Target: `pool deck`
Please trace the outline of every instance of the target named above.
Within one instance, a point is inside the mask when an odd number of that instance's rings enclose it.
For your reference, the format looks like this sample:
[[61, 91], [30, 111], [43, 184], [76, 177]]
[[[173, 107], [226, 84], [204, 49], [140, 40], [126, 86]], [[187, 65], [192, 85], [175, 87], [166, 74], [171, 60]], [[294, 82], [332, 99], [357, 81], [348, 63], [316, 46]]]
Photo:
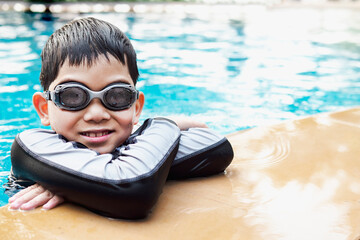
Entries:
[[181, 181], [171, 181], [167, 183], [158, 203], [150, 216], [143, 221], [125, 221], [108, 219], [94, 214], [78, 206], [66, 204], [49, 211], [36, 210], [28, 212], [10, 211], [7, 206], [0, 208], [0, 238], [9, 240], [14, 239], [118, 239], [182, 239], [190, 240], [209, 239], [243, 239], [250, 240], [257, 239], [315, 240], [324, 239], [359, 240], [360, 234], [360, 107], [337, 112], [321, 114], [268, 126], [262, 126], [228, 135], [235, 151], [235, 158], [225, 174], [211, 177]]

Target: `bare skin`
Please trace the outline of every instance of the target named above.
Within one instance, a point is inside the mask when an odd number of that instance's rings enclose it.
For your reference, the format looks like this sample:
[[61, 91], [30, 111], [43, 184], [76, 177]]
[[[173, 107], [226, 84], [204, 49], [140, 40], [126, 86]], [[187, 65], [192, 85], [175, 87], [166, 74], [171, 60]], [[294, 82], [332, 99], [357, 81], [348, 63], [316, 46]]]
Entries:
[[63, 198], [50, 192], [38, 184], [35, 184], [19, 192], [9, 199], [10, 209], [31, 210], [36, 208], [42, 205], [42, 209], [47, 210], [51, 209], [59, 205], [64, 202]]

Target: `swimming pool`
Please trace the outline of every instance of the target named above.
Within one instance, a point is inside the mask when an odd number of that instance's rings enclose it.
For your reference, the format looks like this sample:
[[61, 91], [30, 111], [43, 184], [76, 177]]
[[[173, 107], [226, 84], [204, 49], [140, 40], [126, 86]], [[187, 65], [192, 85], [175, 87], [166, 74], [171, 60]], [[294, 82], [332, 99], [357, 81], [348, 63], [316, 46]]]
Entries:
[[[260, 125], [274, 123], [288, 119], [360, 105], [360, 15], [358, 11], [349, 9], [293, 9], [289, 8], [267, 9], [263, 7], [251, 7], [238, 13], [221, 15], [210, 14], [194, 15], [194, 13], [162, 14], [143, 13], [139, 14], [123, 13], [110, 13], [86, 14], [104, 19], [118, 25], [131, 38], [138, 53], [140, 73], [138, 88], [145, 93], [146, 103], [142, 119], [154, 116], [179, 115], [189, 115], [205, 122], [220, 133], [225, 134]], [[40, 65], [39, 55], [46, 40], [52, 32], [75, 16], [71, 14], [54, 15], [52, 18], [39, 14], [0, 12], [0, 184], [6, 183], [10, 167], [10, 146], [16, 134], [26, 129], [40, 127], [40, 122], [32, 106], [31, 99], [33, 93], [41, 90], [38, 80]], [[0, 192], [0, 206], [7, 203], [7, 196]]]

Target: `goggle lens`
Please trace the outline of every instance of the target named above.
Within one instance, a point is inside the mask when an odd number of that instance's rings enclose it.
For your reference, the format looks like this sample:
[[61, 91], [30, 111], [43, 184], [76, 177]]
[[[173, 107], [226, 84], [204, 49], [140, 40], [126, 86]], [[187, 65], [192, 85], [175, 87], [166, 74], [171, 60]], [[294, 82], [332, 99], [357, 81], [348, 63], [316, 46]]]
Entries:
[[86, 104], [88, 98], [86, 92], [82, 89], [78, 87], [70, 87], [63, 89], [59, 94], [59, 98], [61, 105], [66, 106], [70, 108], [76, 108], [78, 107]]
[[106, 92], [104, 98], [106, 103], [110, 105], [111, 107], [116, 108], [120, 108], [123, 106], [129, 105], [132, 101], [133, 95], [129, 89], [123, 88], [115, 87]]

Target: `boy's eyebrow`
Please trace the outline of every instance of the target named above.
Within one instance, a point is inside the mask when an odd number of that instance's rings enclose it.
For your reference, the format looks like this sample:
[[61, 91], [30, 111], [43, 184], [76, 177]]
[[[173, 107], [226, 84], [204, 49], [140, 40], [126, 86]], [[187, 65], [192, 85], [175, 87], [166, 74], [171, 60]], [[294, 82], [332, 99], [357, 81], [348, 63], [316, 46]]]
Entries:
[[[71, 83], [76, 83], [84, 86], [88, 88], [89, 89], [91, 89], [86, 83], [80, 82], [76, 80], [68, 78], [69, 79], [66, 79], [60, 83], [55, 86], [62, 84]], [[129, 82], [125, 80], [120, 79], [115, 81], [111, 83], [110, 83], [102, 88], [103, 89], [110, 85], [115, 83], [126, 84], [130, 84]]]
[[122, 79], [118, 80], [112, 83], [121, 83], [128, 84], [130, 83], [125, 80], [120, 80]]
[[84, 86], [88, 88], [89, 87], [85, 84], [76, 80], [68, 78], [69, 79], [66, 79], [57, 84], [55, 87], [62, 84], [73, 83], [79, 84]]

